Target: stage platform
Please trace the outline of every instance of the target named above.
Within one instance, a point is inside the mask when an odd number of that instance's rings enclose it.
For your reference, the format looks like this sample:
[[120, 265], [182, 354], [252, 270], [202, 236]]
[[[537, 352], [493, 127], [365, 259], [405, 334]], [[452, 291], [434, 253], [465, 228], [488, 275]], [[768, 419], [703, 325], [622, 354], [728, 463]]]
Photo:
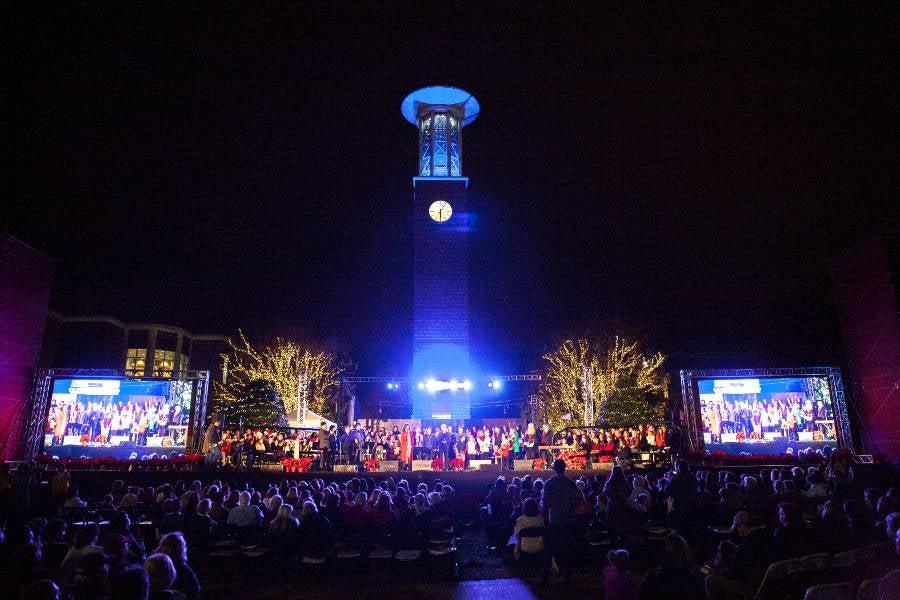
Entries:
[[105, 458], [110, 457], [120, 459], [128, 459], [134, 452], [140, 458], [154, 454], [158, 456], [167, 455], [167, 456], [185, 454], [187, 450], [182, 446], [163, 447], [159, 446], [95, 446], [57, 445], [44, 447], [42, 452], [50, 456], [55, 456], [59, 458]]

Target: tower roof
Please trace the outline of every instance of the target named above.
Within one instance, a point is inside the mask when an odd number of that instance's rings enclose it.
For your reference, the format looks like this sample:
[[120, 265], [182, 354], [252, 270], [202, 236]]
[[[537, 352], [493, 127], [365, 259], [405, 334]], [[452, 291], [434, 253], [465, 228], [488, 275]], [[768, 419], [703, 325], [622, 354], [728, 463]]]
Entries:
[[433, 105], [456, 106], [463, 112], [462, 126], [467, 125], [476, 119], [480, 109], [479, 104], [473, 95], [461, 89], [447, 86], [432, 86], [419, 89], [409, 94], [403, 101], [401, 105], [401, 112], [406, 120], [412, 124], [418, 126], [418, 113], [421, 105]]

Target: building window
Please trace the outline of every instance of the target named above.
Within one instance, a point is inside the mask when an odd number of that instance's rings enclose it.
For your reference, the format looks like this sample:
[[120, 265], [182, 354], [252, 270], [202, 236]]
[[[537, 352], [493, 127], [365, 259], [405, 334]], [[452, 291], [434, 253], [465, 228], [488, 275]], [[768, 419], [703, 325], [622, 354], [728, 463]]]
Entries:
[[166, 350], [155, 350], [153, 364], [153, 376], [171, 377], [172, 372], [175, 368], [175, 352]]
[[140, 376], [144, 375], [144, 371], [146, 366], [147, 350], [146, 348], [128, 348], [125, 369], [127, 375], [135, 376], [136, 375]]

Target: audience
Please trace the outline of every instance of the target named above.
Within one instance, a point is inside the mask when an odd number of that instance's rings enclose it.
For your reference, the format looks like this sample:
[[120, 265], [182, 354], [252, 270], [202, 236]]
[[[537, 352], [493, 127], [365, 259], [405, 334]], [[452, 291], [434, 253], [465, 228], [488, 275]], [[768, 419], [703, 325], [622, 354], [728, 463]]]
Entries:
[[[683, 460], [671, 471], [660, 469], [628, 473], [617, 465], [606, 474], [590, 473], [569, 479], [563, 461], [557, 461], [555, 476], [546, 480], [532, 475], [499, 477], [485, 490], [483, 515], [500, 544], [500, 555], [509, 559], [535, 558], [545, 579], [556, 567], [566, 576], [574, 563], [590, 561], [589, 539], [615, 543], [602, 574], [605, 598], [672, 598], [677, 600], [738, 597], [755, 592], [769, 563], [821, 551], [834, 552], [892, 542], [900, 549], [900, 494], [885, 481], [865, 489], [828, 467], [778, 468], [750, 474], [722, 468], [694, 473]], [[85, 507], [66, 507], [65, 502], [31, 503], [31, 521], [12, 517], [0, 531], [0, 570], [12, 598], [158, 598], [195, 600], [201, 597], [201, 584], [187, 557], [200, 561], [211, 541], [227, 539], [246, 529], [256, 531], [261, 550], [273, 557], [329, 559], [346, 544], [385, 545], [395, 550], [443, 536], [449, 527], [461, 524], [458, 513], [477, 508], [477, 499], [438, 480], [427, 483], [360, 477], [328, 482], [314, 477], [253, 487], [246, 481], [178, 481], [153, 487], [119, 480], [101, 493], [81, 498], [71, 475], [55, 473], [55, 488], [45, 484], [47, 498], [77, 497], [106, 520], [103, 524], [75, 524]], [[880, 550], [873, 564], [890, 566], [888, 553]], [[872, 571], [879, 577], [891, 570]]]

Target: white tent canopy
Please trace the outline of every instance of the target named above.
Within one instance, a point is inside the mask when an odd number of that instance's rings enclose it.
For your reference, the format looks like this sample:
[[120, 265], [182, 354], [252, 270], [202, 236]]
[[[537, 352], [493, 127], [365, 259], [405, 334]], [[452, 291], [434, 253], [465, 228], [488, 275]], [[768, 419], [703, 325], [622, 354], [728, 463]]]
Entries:
[[336, 423], [325, 418], [309, 410], [306, 411], [305, 414], [301, 415], [302, 411], [298, 410], [295, 414], [288, 416], [288, 427], [309, 428], [318, 429], [323, 420], [329, 428]]

